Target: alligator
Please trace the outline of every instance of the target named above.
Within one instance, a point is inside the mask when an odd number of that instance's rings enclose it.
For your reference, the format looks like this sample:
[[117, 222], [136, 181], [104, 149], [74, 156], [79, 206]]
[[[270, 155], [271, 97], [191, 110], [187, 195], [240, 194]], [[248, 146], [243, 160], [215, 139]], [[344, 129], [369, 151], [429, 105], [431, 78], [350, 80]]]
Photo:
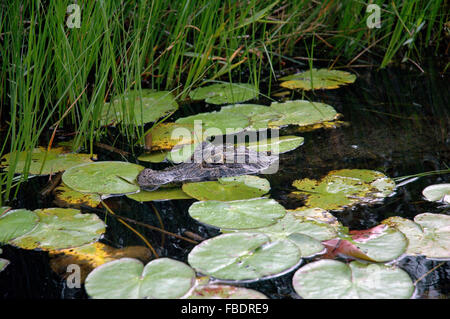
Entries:
[[233, 144], [222, 144], [218, 145], [208, 142], [203, 142], [196, 147], [192, 156], [186, 161], [180, 164], [161, 170], [155, 170], [147, 168], [141, 171], [137, 178], [137, 182], [141, 189], [148, 191], [152, 191], [164, 186], [168, 187], [188, 182], [212, 181], [224, 177], [229, 177], [262, 173], [270, 167], [278, 158], [277, 156], [255, 151], [244, 146], [237, 146]]

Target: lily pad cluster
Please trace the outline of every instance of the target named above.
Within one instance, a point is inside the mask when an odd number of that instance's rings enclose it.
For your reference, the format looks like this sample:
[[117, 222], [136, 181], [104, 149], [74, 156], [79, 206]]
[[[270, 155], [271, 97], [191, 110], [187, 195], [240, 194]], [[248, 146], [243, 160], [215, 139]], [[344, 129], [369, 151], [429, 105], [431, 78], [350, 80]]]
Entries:
[[24, 209], [11, 210], [7, 212], [0, 217], [0, 242], [10, 244], [25, 249], [60, 250], [75, 247], [98, 241], [105, 231], [105, 224], [94, 214], [83, 214], [78, 210], [74, 209], [54, 208], [49, 208], [32, 211]]
[[132, 90], [122, 95], [112, 98], [110, 102], [105, 103], [102, 108], [101, 115], [101, 125], [108, 125], [120, 123], [127, 125], [143, 125], [146, 123], [154, 122], [174, 112], [178, 109], [178, 105], [172, 93], [168, 91], [157, 91], [149, 89], [140, 90]]
[[295, 197], [302, 197], [305, 201], [305, 206], [310, 207], [319, 207], [328, 210], [340, 211], [358, 204], [369, 204], [379, 201], [393, 193], [395, 189], [395, 182], [380, 172], [370, 170], [350, 169], [344, 169], [331, 172], [326, 176], [320, 180], [305, 179], [294, 181], [293, 186], [299, 190], [291, 194]]
[[292, 75], [286, 76], [279, 79], [279, 80], [283, 81], [280, 86], [290, 89], [300, 89], [304, 90], [325, 89], [332, 89], [339, 88], [340, 86], [352, 83], [356, 80], [356, 76], [354, 74], [344, 71], [324, 69], [319, 69], [311, 68], [313, 69]]

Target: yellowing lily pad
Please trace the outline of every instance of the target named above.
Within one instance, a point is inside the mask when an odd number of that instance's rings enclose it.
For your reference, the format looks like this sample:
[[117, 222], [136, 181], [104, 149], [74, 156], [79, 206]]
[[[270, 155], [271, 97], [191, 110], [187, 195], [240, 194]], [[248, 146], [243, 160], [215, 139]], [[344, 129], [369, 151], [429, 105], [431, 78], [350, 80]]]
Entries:
[[317, 69], [313, 68], [312, 70], [308, 70], [303, 72], [292, 75], [286, 76], [279, 79], [283, 81], [280, 86], [290, 89], [300, 89], [304, 90], [323, 89], [335, 89], [347, 84], [352, 83], [356, 80], [356, 76], [354, 74], [344, 71], [324, 69]]
[[157, 126], [151, 130], [148, 134], [151, 134], [152, 139], [151, 150], [169, 150], [178, 145], [191, 144], [195, 142], [201, 141], [202, 136], [201, 135], [202, 131], [196, 132], [194, 130], [194, 124], [183, 124], [168, 122], [170, 123], [162, 123]]
[[120, 194], [136, 192], [141, 188], [135, 183], [137, 175], [145, 168], [142, 166], [126, 162], [110, 161], [105, 161], [103, 162], [99, 162], [84, 164], [73, 167], [65, 172], [62, 177], [63, 182], [70, 188], [83, 193], [108, 194]]
[[416, 216], [413, 221], [397, 216], [389, 218], [381, 222], [395, 228], [402, 232], [408, 238], [408, 246], [406, 252], [407, 255], [417, 256], [418, 255], [423, 255], [430, 259], [450, 259], [450, 216], [442, 214], [423, 213]]
[[246, 288], [227, 285], [209, 284], [205, 285], [196, 286], [190, 293], [188, 297], [190, 299], [268, 299], [265, 295], [257, 291], [250, 289]]
[[[29, 174], [38, 175], [47, 175], [67, 170], [67, 169], [80, 164], [92, 162], [89, 154], [67, 153], [64, 147], [54, 148], [49, 151], [43, 147], [38, 147], [33, 150], [31, 154], [31, 162], [28, 170]], [[0, 167], [6, 170], [10, 170], [10, 165], [17, 160], [16, 166], [14, 169], [15, 173], [19, 173], [21, 174], [25, 173], [26, 165], [27, 152], [23, 152], [6, 154], [1, 159], [1, 163]]]
[[[10, 210], [5, 213], [0, 214], [0, 243], [6, 243], [13, 239], [21, 236], [29, 232], [37, 226], [39, 219], [37, 215], [33, 212], [25, 209], [17, 209], [15, 210]], [[2, 207], [2, 209], [7, 210]]]
[[426, 200], [430, 201], [443, 202], [449, 204], [450, 204], [450, 183], [444, 184], [446, 183], [442, 184], [437, 184], [429, 186], [424, 189], [422, 193]]
[[137, 193], [129, 194], [125, 195], [130, 198], [139, 202], [156, 201], [172, 200], [181, 199], [191, 199], [192, 197], [179, 188], [161, 188], [154, 191], [147, 191], [141, 190]]
[[288, 101], [283, 103], [273, 102], [270, 108], [272, 112], [278, 112], [279, 116], [278, 118], [269, 122], [269, 127], [274, 128], [287, 125], [309, 126], [315, 124], [335, 120], [338, 114], [332, 106], [322, 103], [312, 102], [305, 100], [296, 100], [294, 101]]
[[142, 246], [132, 246], [121, 248], [115, 248], [99, 242], [93, 243], [74, 248], [55, 251], [50, 251], [50, 256], [51, 258], [50, 265], [53, 271], [64, 276], [64, 277], [68, 275], [67, 268], [70, 265], [78, 265], [81, 270], [81, 282], [83, 282], [88, 274], [95, 268], [108, 262], [126, 257], [139, 259], [143, 262], [147, 262], [150, 260], [151, 254], [150, 250], [146, 247]]
[[213, 104], [232, 104], [242, 102], [253, 99], [258, 97], [259, 91], [257, 88], [250, 84], [238, 83], [217, 83], [211, 85], [199, 88], [192, 90], [189, 94], [190, 98], [194, 100], [205, 100], [205, 102]]
[[60, 207], [67, 207], [78, 208], [82, 205], [92, 207], [96, 207], [100, 204], [101, 200], [100, 196], [97, 194], [87, 193], [83, 193], [73, 190], [63, 183], [60, 184], [54, 191], [55, 198], [54, 201], [55, 204]]
[[158, 91], [147, 89], [143, 89], [141, 92], [137, 90], [130, 90], [127, 94], [113, 98], [111, 102], [105, 103], [102, 109], [101, 121], [102, 125], [116, 124], [121, 122], [127, 125], [143, 125], [150, 122], [155, 122], [159, 119], [168, 115], [178, 109], [178, 105], [175, 100], [174, 96], [168, 91]]
[[299, 250], [296, 245], [289, 241], [276, 241], [272, 242], [268, 236], [261, 234], [238, 232], [236, 233], [226, 234], [220, 235], [204, 241], [195, 247], [188, 255], [188, 261], [190, 265], [200, 273], [219, 279], [226, 281], [254, 281], [280, 275], [289, 271], [301, 262], [301, 255]]
[[216, 181], [189, 183], [183, 185], [183, 191], [192, 197], [199, 200], [204, 201], [208, 200], [227, 201], [256, 198], [266, 194], [270, 191], [270, 184], [268, 180], [260, 177], [248, 175], [241, 176], [220, 178]]
[[152, 261], [145, 266], [138, 260], [130, 258], [123, 258], [102, 265], [90, 273], [86, 279], [85, 284], [86, 291], [91, 298], [100, 299], [135, 299], [154, 298], [168, 299], [179, 298], [186, 294], [193, 285], [195, 278], [195, 273], [190, 267], [183, 263], [169, 258], [159, 258]]
[[356, 261], [346, 264], [342, 262], [334, 260], [320, 260], [308, 264], [302, 267], [294, 274], [292, 282], [294, 288], [298, 295], [306, 299], [404, 299], [411, 298], [415, 289], [412, 281], [408, 274], [400, 268], [378, 264], [366, 264]]
[[33, 211], [39, 219], [37, 226], [25, 234], [10, 241], [9, 243], [24, 249], [33, 249], [54, 250], [63, 249], [81, 246], [90, 243], [98, 241], [101, 236], [105, 231], [105, 224], [94, 214], [83, 214], [78, 210], [74, 209], [54, 208], [48, 208], [46, 209], [40, 209]]
[[257, 228], [274, 224], [278, 219], [283, 217], [286, 213], [284, 207], [279, 204], [273, 199], [261, 198], [252, 199], [229, 201], [224, 202], [215, 200], [196, 202], [189, 208], [189, 213], [191, 217], [203, 223], [220, 228], [229, 229], [248, 229]]
[[294, 181], [293, 186], [297, 188], [300, 192], [294, 192], [293, 195], [299, 197], [305, 197], [305, 205], [308, 207], [318, 207], [327, 210], [343, 210], [348, 207], [358, 204], [367, 204], [377, 202], [393, 193], [395, 187], [395, 183], [380, 172], [368, 170], [352, 169], [345, 169], [330, 172], [329, 174], [320, 180], [305, 179]]

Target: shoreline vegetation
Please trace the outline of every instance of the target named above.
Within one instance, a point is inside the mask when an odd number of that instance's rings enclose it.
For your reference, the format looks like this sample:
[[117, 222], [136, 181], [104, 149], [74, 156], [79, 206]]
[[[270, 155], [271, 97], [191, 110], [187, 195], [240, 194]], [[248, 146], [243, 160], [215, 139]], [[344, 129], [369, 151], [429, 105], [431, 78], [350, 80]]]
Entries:
[[[76, 150], [82, 147], [92, 155], [95, 143], [101, 142], [107, 128], [101, 125], [101, 109], [105, 102], [130, 90], [150, 89], [171, 91], [182, 107], [192, 90], [209, 82], [243, 82], [259, 87], [264, 83], [268, 89], [263, 94], [270, 96], [271, 85], [288, 64], [304, 71], [320, 64], [324, 67], [339, 69], [362, 67], [384, 68], [397, 63], [408, 63], [421, 70], [421, 61], [431, 54], [437, 57], [448, 50], [449, 26], [448, 2], [444, 0], [426, 1], [405, 0], [401, 1], [369, 1], [380, 8], [380, 28], [369, 28], [367, 22], [371, 14], [365, 1], [308, 0], [270, 1], [257, 0], [241, 1], [180, 0], [160, 1], [79, 1], [79, 28], [76, 19], [77, 10], [68, 8], [74, 1], [26, 1], [13, 0], [1, 3], [0, 38], [1, 70], [0, 95], [0, 132], [1, 140], [0, 157], [8, 153], [28, 151], [27, 166], [31, 164], [31, 151], [40, 145], [52, 147], [53, 135], [62, 132], [73, 136], [72, 148]], [[14, 159], [8, 171], [0, 172], [0, 205], [12, 199], [22, 179], [14, 177]], [[130, 145], [132, 153], [134, 144], [144, 136], [145, 128], [131, 125], [119, 125], [117, 129]], [[446, 72], [449, 61], [442, 61], [442, 72]]]

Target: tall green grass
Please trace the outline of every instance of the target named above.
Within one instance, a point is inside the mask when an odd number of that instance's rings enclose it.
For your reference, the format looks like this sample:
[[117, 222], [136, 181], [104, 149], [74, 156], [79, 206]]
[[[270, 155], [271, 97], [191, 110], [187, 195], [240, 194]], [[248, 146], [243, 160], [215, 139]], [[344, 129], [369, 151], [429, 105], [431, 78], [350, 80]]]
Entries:
[[[353, 64], [356, 58], [375, 58], [383, 68], [395, 59], [419, 59], [425, 47], [431, 44], [438, 48], [444, 32], [443, 25], [448, 19], [444, 1], [386, 1], [374, 0], [382, 9], [382, 28], [369, 30], [366, 25], [366, 2], [355, 0], [343, 1], [281, 0], [277, 1], [249, 0], [228, 0], [222, 1], [200, 0], [157, 0], [123, 1], [115, 0], [77, 1], [81, 8], [81, 27], [72, 29], [66, 26], [67, 6], [75, 1], [70, 0], [46, 1], [29, 1], [11, 0], [1, 4], [0, 29], [1, 77], [0, 82], [1, 154], [20, 151], [31, 151], [41, 140], [48, 129], [63, 128], [76, 132], [74, 143], [75, 148], [82, 146], [92, 152], [94, 143], [104, 131], [98, 122], [103, 103], [112, 96], [143, 87], [172, 90], [180, 100], [185, 99], [192, 88], [213, 80], [250, 82], [259, 87], [262, 74], [267, 74], [270, 81], [283, 66], [282, 61], [301, 61], [296, 58], [308, 56], [305, 47], [315, 44], [314, 55], [334, 61], [337, 56], [339, 65]], [[2, 199], [10, 199], [14, 181], [14, 160], [11, 169], [0, 176]], [[131, 142], [143, 135], [143, 128], [123, 126], [119, 130]]]

